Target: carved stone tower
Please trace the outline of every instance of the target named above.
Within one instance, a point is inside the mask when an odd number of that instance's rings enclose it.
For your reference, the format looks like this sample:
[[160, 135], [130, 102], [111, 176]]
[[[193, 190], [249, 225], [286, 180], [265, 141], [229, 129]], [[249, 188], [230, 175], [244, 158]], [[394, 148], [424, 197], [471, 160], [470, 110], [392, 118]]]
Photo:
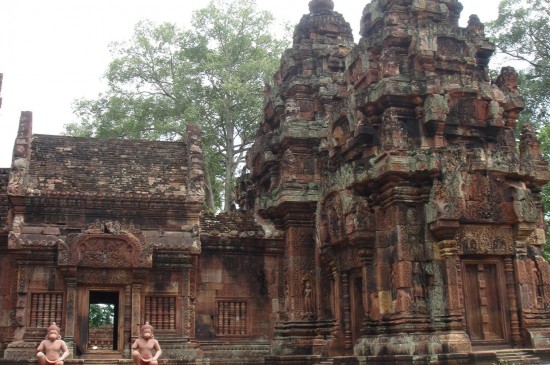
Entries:
[[345, 95], [344, 59], [354, 45], [350, 26], [334, 9], [332, 0], [316, 0], [309, 3], [310, 13], [303, 16], [295, 30], [293, 47], [284, 53], [279, 71], [275, 76], [275, 86], [266, 90], [265, 119], [260, 128], [257, 140], [249, 155], [252, 177], [256, 187], [257, 211], [261, 216], [274, 221], [277, 226], [284, 228], [286, 241], [283, 277], [284, 287], [279, 295], [281, 303], [273, 353], [312, 353], [316, 336], [330, 337], [331, 323], [320, 321], [318, 301], [321, 294], [315, 252], [315, 212], [319, 196], [321, 163], [319, 151], [326, 150], [326, 138], [328, 123], [332, 115], [340, 113]]

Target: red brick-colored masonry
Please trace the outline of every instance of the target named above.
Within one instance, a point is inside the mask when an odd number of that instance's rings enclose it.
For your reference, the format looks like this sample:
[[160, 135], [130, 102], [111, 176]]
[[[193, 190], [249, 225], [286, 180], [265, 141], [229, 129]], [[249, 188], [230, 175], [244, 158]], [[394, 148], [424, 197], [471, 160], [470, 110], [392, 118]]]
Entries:
[[[0, 170], [0, 343], [1, 363], [29, 363], [49, 321], [56, 321], [73, 354], [66, 364], [129, 363], [131, 345], [143, 323], [150, 322], [163, 349], [165, 364], [425, 364], [491, 364], [501, 360], [530, 364], [550, 356], [550, 269], [541, 252], [546, 240], [542, 216], [541, 189], [550, 176], [533, 129], [528, 124], [516, 131], [517, 118], [524, 106], [514, 69], [505, 67], [494, 81], [489, 79], [487, 64], [494, 51], [477, 16], [471, 16], [465, 29], [457, 24], [463, 6], [456, 0], [374, 0], [365, 7], [361, 22], [361, 39], [355, 45], [349, 25], [337, 11], [332, 0], [313, 0], [295, 30], [292, 47], [284, 52], [272, 85], [266, 86], [264, 116], [248, 158], [247, 171], [237, 182], [237, 210], [215, 216], [204, 211], [204, 170], [199, 128], [189, 124], [184, 141], [176, 142], [105, 140], [32, 134], [32, 113], [22, 112], [11, 168]], [[86, 328], [89, 304], [103, 301], [116, 306], [117, 316], [112, 331], [95, 332]]]

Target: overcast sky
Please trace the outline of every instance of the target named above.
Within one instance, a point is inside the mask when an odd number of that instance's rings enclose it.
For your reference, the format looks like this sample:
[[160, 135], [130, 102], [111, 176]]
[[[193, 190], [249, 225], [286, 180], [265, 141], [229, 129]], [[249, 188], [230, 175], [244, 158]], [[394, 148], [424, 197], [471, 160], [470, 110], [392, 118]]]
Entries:
[[[11, 155], [21, 111], [33, 111], [33, 133], [38, 134], [62, 134], [64, 125], [75, 120], [71, 107], [73, 100], [84, 97], [92, 98], [105, 89], [101, 79], [111, 58], [107, 46], [114, 41], [124, 41], [131, 37], [134, 25], [141, 19], [150, 19], [157, 23], [172, 22], [182, 26], [188, 24], [193, 10], [206, 6], [209, 0], [3, 0], [0, 9], [0, 73], [4, 74], [2, 92], [3, 104], [0, 110], [0, 167], [10, 167]], [[257, 0], [259, 8], [271, 11], [278, 20], [297, 24], [303, 14], [308, 12], [308, 0]], [[483, 23], [496, 17], [499, 0], [461, 0], [464, 7], [460, 24], [465, 25], [470, 14], [478, 14]], [[334, 0], [336, 11], [340, 12], [351, 25], [357, 43], [360, 17], [367, 0]]]

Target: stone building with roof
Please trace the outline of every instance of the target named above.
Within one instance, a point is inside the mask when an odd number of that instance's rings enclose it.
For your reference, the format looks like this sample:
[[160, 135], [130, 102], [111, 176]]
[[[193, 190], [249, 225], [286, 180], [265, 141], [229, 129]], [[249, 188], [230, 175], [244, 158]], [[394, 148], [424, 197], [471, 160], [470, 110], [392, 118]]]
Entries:
[[[237, 192], [238, 211], [214, 216], [204, 212], [204, 168], [198, 128], [190, 125], [182, 142], [154, 142], [32, 135], [32, 114], [22, 112], [11, 168], [0, 170], [0, 354], [0, 363], [27, 363], [50, 321], [58, 324], [74, 355], [67, 363], [101, 364], [129, 362], [129, 347], [144, 322], [152, 323], [166, 364], [412, 364], [488, 364], [503, 360], [532, 364], [550, 356], [550, 269], [541, 252], [546, 240], [540, 191], [550, 176], [533, 129], [526, 124], [516, 136], [517, 116], [524, 106], [513, 68], [503, 68], [497, 79], [489, 80], [488, 63], [494, 51], [477, 16], [471, 16], [465, 29], [458, 24], [462, 6], [458, 0], [372, 0], [363, 11], [360, 42], [355, 45], [349, 24], [334, 9], [333, 0], [314, 0], [295, 29], [293, 46], [284, 53], [272, 86], [266, 87], [264, 117], [247, 160], [249, 173], [239, 178]], [[108, 348], [95, 351], [88, 326], [90, 304], [114, 304], [116, 315]]]

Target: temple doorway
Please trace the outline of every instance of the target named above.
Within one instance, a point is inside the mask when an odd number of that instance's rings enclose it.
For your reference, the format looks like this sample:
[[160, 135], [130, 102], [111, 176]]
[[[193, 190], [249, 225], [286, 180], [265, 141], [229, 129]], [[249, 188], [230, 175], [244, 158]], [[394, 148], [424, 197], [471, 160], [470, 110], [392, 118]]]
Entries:
[[88, 317], [88, 349], [97, 350], [118, 350], [118, 319], [119, 303], [118, 292], [100, 291], [90, 291]]
[[362, 277], [359, 276], [352, 277], [351, 284], [351, 310], [352, 332], [352, 338], [353, 344], [360, 338], [362, 334], [363, 322], [365, 315], [363, 303], [363, 292], [362, 288], [363, 284]]
[[473, 345], [495, 345], [504, 344], [509, 341], [509, 328], [506, 312], [506, 298], [503, 267], [501, 260], [496, 259], [494, 260], [470, 260], [464, 261], [463, 267], [464, 289], [464, 301], [466, 313], [466, 322], [468, 334]]
[[81, 286], [77, 288], [77, 301], [78, 305], [77, 320], [75, 338], [76, 350], [75, 348], [76, 355], [81, 355], [87, 358], [106, 353], [111, 353], [115, 352], [122, 353], [124, 342], [124, 301], [123, 289], [115, 288], [102, 288]]

